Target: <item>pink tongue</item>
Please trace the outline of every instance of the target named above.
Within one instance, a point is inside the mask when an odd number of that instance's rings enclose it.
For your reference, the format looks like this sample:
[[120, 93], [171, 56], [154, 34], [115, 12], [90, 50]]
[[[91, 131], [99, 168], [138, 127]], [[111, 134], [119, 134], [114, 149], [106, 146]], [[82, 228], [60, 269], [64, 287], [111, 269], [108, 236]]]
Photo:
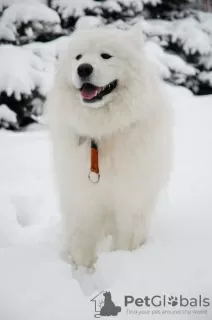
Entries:
[[90, 100], [94, 98], [101, 90], [101, 88], [95, 88], [91, 90], [86, 90], [86, 88], [81, 90], [81, 94], [84, 99]]

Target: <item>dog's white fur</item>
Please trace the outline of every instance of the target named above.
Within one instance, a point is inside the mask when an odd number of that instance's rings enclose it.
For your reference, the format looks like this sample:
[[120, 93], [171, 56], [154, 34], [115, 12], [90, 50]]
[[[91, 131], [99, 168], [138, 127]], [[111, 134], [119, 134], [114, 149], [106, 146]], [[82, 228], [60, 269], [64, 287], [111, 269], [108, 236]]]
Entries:
[[[105, 234], [113, 234], [113, 250], [132, 250], [138, 248], [147, 239], [149, 217], [154, 209], [159, 193], [167, 181], [170, 172], [171, 154], [171, 113], [163, 97], [160, 81], [154, 73], [148, 61], [143, 52], [143, 43], [136, 27], [128, 31], [106, 28], [75, 31], [70, 39], [70, 45], [60, 62], [54, 86], [48, 98], [48, 109], [53, 142], [55, 165], [60, 193], [65, 254], [71, 256], [76, 265], [91, 266], [96, 259], [96, 249], [97, 245]], [[94, 68], [94, 73], [92, 77], [92, 83], [97, 86], [104, 86], [117, 78], [118, 87], [100, 102], [92, 104], [83, 102], [79, 91], [80, 83], [76, 70], [80, 63], [90, 63]], [[99, 183], [93, 184], [89, 181], [88, 176], [90, 165], [90, 137], [97, 139], [99, 143], [99, 161], [101, 178]], [[108, 53], [114, 57], [107, 60], [102, 59], [101, 53]], [[78, 139], [83, 136], [87, 138], [84, 143], [80, 144]], [[82, 57], [79, 61], [74, 58], [80, 53]]]

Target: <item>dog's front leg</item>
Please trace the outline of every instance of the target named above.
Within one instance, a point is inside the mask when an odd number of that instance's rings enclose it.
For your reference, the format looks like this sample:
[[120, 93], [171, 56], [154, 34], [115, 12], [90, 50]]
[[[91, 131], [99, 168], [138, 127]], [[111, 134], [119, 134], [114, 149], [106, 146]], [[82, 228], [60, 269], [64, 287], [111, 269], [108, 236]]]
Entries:
[[63, 224], [63, 234], [64, 238], [62, 252], [63, 257], [70, 262], [74, 263], [77, 267], [80, 266], [84, 266], [89, 268], [93, 266], [97, 258], [96, 249], [101, 236], [102, 231], [101, 226], [102, 228], [101, 216], [100, 212], [99, 207], [86, 205], [85, 199], [80, 201], [78, 205], [71, 208], [68, 215], [63, 216], [62, 222]]

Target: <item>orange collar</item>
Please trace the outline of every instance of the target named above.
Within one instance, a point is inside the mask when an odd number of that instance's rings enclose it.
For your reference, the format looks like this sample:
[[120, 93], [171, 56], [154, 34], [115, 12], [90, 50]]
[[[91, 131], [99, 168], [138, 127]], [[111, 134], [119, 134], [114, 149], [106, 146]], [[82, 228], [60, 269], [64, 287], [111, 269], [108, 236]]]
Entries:
[[98, 152], [99, 154], [98, 147], [98, 146], [95, 140], [93, 139], [91, 139], [91, 162], [90, 171], [88, 176], [90, 181], [95, 184], [96, 183], [98, 183], [100, 179], [99, 166], [99, 157]]

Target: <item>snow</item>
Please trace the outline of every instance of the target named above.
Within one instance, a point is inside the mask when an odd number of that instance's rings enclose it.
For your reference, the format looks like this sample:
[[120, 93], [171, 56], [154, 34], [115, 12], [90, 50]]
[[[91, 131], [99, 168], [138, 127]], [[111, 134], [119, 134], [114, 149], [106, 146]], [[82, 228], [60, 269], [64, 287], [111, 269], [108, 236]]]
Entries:
[[2, 120], [5, 121], [15, 123], [16, 123], [16, 116], [15, 112], [14, 112], [7, 107], [9, 106], [4, 105], [0, 105], [0, 123]]
[[75, 28], [77, 29], [81, 29], [97, 27], [102, 24], [102, 19], [100, 17], [90, 16], [82, 16], [84, 17], [80, 17], [76, 23]]
[[57, 13], [53, 10], [42, 4], [36, 3], [38, 4], [27, 4], [17, 3], [19, 4], [14, 4], [12, 5], [4, 11], [3, 15], [1, 18], [4, 23], [8, 25], [16, 23], [21, 23], [21, 22], [25, 23], [36, 20], [37, 21], [45, 21], [53, 24], [58, 23], [60, 23], [60, 19]]
[[[145, 49], [147, 52], [149, 57], [156, 65], [162, 77], [178, 85], [184, 85], [187, 87], [192, 88], [193, 92], [198, 93], [206, 82], [210, 88], [212, 84], [211, 72], [212, 62], [212, 14], [195, 11], [190, 17], [179, 19], [172, 21], [156, 20], [146, 19], [148, 20], [141, 19], [140, 24], [143, 31], [148, 41]], [[176, 51], [175, 55], [172, 51]], [[170, 53], [167, 52], [168, 49]]]
[[170, 33], [172, 26], [173, 22], [169, 21], [161, 20], [160, 19], [154, 20], [150, 20], [152, 19], [146, 20], [142, 19], [140, 23], [142, 28], [143, 32], [149, 36], [165, 36], [170, 35]]
[[166, 64], [170, 69], [175, 71], [178, 72], [182, 73], [186, 75], [195, 75], [196, 73], [196, 72], [195, 68], [191, 65], [187, 64], [184, 60], [180, 58], [181, 57], [173, 54], [165, 53], [164, 56], [163, 60], [164, 64]]
[[5, 45], [0, 47], [0, 71], [1, 69], [0, 78], [0, 92], [5, 91], [9, 97], [14, 94], [16, 99], [19, 100], [21, 99], [21, 94], [26, 95], [31, 95], [32, 91], [38, 88], [41, 93], [45, 94], [48, 89], [49, 83], [49, 78], [51, 75], [48, 68], [40, 57], [36, 55], [30, 50], [24, 49], [24, 48], [11, 45]]
[[161, 0], [143, 0], [141, 1], [145, 4], [150, 4], [154, 6], [155, 6], [161, 3], [163, 1]]
[[199, 77], [200, 80], [204, 83], [206, 83], [210, 85], [211, 87], [212, 85], [212, 71], [208, 72], [204, 72], [204, 71], [200, 73], [198, 77]]
[[9, 27], [6, 25], [1, 21], [0, 22], [0, 39], [7, 40], [5, 41], [15, 42], [16, 38], [15, 33], [16, 35], [16, 30], [14, 26]]
[[210, 13], [208, 17], [205, 21], [200, 14], [202, 20], [199, 21], [193, 17], [183, 18], [185, 19], [179, 19], [175, 21], [166, 21], [158, 19], [154, 20], [149, 19], [140, 21], [144, 33], [151, 37], [157, 36], [158, 37], [163, 37], [164, 42], [167, 37], [171, 37], [171, 41], [183, 47], [184, 52], [187, 54], [192, 54], [199, 53], [203, 55], [206, 55], [212, 52], [212, 44], [211, 40], [212, 30], [212, 20]]
[[84, 10], [85, 8], [89, 8], [91, 9], [98, 5], [98, 2], [96, 2], [92, 0], [79, 0], [81, 1], [75, 0], [68, 1], [66, 0], [53, 0], [53, 8], [58, 8], [58, 11], [62, 16], [65, 19], [71, 16], [81, 16], [84, 14]]
[[187, 17], [189, 18], [181, 19], [173, 23], [173, 27], [172, 42], [176, 42], [178, 41], [180, 45], [182, 45], [186, 54], [194, 54], [197, 52], [203, 55], [208, 54], [211, 50], [210, 39], [210, 35], [205, 32], [202, 28], [201, 24], [198, 21], [191, 17]]
[[[70, 1], [64, 0], [53, 0], [53, 6], [54, 8], [58, 8], [58, 10], [64, 19], [68, 18], [70, 16], [81, 16], [84, 14], [84, 10], [87, 9], [91, 9], [100, 6], [110, 11], [122, 12], [122, 7], [121, 5], [127, 6], [127, 7], [131, 6], [136, 9], [137, 13], [138, 12], [142, 11], [143, 8], [142, 1], [138, 0], [118, 0], [120, 1], [114, 0], [107, 0], [102, 2], [97, 2], [90, 0], [79, 0], [81, 1], [75, 0]], [[158, 0], [151, 0], [152, 2], [156, 2]]]
[[[18, 4], [13, 4], [6, 9], [1, 17], [0, 26], [0, 38], [8, 41], [12, 41], [12, 42], [16, 40], [17, 31], [17, 27], [18, 27], [23, 23], [25, 24], [29, 22], [33, 22], [36, 23], [36, 27], [42, 29], [42, 24], [40, 26], [39, 23], [45, 23], [58, 27], [58, 32], [59, 30], [60, 18], [57, 12], [40, 3], [16, 3]], [[28, 37], [33, 36], [33, 32], [31, 28], [28, 28]]]
[[37, 55], [43, 58], [44, 59], [49, 59], [47, 60], [55, 59], [60, 56], [67, 46], [69, 42], [70, 38], [69, 36], [64, 36], [57, 38], [58, 39], [46, 43], [40, 42], [34, 42], [26, 45], [23, 47], [31, 50]]
[[146, 41], [145, 51], [149, 59], [153, 62], [154, 62], [157, 67], [160, 74], [164, 79], [169, 79], [172, 71], [177, 72], [175, 73], [181, 74], [181, 78], [185, 77], [186, 76], [192, 76], [196, 74], [196, 70], [193, 66], [188, 64], [179, 56], [167, 53], [156, 43], [152, 41]]
[[[78, 319], [83, 320], [94, 319], [94, 306], [90, 300], [102, 290], [110, 290], [116, 304], [123, 308], [117, 319], [130, 319], [123, 304], [125, 295], [131, 294], [138, 297], [167, 294], [195, 297], [200, 294], [212, 298], [212, 271], [211, 245], [212, 171], [212, 130], [211, 126], [212, 108], [212, 96], [194, 97], [187, 89], [167, 87], [167, 94], [170, 98], [175, 113], [174, 132], [174, 168], [168, 189], [162, 197], [152, 218], [152, 226], [149, 239], [145, 246], [131, 253], [125, 252], [101, 253], [94, 274], [89, 274], [84, 270], [75, 271], [59, 258], [59, 214], [57, 193], [52, 172], [51, 149], [48, 130], [20, 133], [0, 132], [1, 155], [0, 160], [0, 284], [0, 320], [61, 320]], [[194, 315], [174, 316], [166, 315], [143, 315], [142, 319], [151, 320], [182, 319], [186, 320], [211, 319], [212, 311], [210, 306], [207, 315], [200, 316]]]
[[209, 56], [202, 56], [199, 61], [200, 65], [203, 65], [204, 66], [206, 70], [208, 70], [212, 69], [212, 55], [207, 55]]
[[203, 30], [212, 35], [212, 16], [210, 12], [203, 12], [199, 11], [197, 15], [201, 23], [201, 26]]
[[117, 12], [121, 12], [122, 10], [122, 8], [120, 4], [116, 1], [110, 0], [108, 0], [103, 3], [103, 7], [110, 11], [110, 12], [114, 11]]
[[26, 3], [24, 4], [28, 3], [27, 4], [31, 3], [29, 4], [45, 3], [45, 0], [1, 0], [0, 3], [0, 10], [1, 12], [4, 8], [8, 7], [13, 4]]
[[55, 71], [56, 71], [57, 60], [62, 54], [68, 45], [70, 38], [69, 36], [64, 36], [54, 40], [46, 43], [36, 42], [23, 46], [23, 48], [27, 51], [29, 55], [35, 56], [38, 61], [38, 58], [43, 68], [39, 75], [39, 82], [35, 85], [38, 85], [39, 89], [42, 94], [46, 95], [51, 87], [54, 80]]
[[108, 0], [103, 3], [103, 7], [105, 7], [111, 11], [115, 11], [120, 12], [122, 11], [122, 6], [130, 7], [131, 6], [138, 12], [142, 11], [143, 8], [142, 1], [138, 0], [120, 0], [116, 1], [110, 0]]

